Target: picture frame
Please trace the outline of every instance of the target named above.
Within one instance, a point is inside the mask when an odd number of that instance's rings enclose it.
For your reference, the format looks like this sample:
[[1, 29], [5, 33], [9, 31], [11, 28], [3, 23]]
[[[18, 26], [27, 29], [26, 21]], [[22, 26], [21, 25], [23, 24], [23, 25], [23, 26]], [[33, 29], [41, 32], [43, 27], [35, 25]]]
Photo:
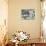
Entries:
[[25, 20], [31, 20], [35, 19], [35, 10], [33, 9], [22, 9], [21, 12], [21, 18]]

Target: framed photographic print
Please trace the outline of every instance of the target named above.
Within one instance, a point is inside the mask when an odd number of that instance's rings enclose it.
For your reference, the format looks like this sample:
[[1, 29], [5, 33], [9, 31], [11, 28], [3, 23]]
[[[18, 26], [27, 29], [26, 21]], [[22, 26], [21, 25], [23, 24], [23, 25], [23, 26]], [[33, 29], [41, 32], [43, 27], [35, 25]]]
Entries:
[[21, 17], [25, 20], [31, 20], [35, 18], [35, 10], [33, 9], [22, 9], [21, 12]]

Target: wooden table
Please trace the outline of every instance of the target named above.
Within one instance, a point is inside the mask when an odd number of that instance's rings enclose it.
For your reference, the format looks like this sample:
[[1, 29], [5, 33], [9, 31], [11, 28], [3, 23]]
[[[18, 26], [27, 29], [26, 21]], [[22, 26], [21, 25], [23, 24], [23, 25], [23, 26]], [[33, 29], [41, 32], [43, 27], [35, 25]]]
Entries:
[[11, 42], [9, 42], [4, 46], [15, 46], [15, 43]]
[[[34, 38], [36, 39], [27, 40], [27, 42], [22, 41], [18, 43], [18, 46], [46, 46], [46, 42], [44, 42], [39, 39]], [[15, 44], [17, 43], [10, 42], [5, 46], [17, 46]]]
[[33, 43], [31, 44], [18, 44], [18, 46], [46, 46], [46, 43]]
[[33, 39], [31, 40], [26, 41], [28, 42], [21, 41], [23, 42], [19, 42], [18, 46], [46, 46], [46, 42], [44, 42], [39, 39]]

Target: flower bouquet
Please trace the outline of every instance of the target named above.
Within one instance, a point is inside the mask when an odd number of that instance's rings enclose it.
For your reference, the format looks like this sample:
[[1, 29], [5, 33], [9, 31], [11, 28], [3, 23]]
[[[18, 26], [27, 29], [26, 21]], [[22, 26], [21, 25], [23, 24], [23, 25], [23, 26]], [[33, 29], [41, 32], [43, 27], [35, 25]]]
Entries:
[[27, 32], [19, 31], [17, 35], [19, 41], [26, 41], [30, 38], [30, 34], [25, 33]]

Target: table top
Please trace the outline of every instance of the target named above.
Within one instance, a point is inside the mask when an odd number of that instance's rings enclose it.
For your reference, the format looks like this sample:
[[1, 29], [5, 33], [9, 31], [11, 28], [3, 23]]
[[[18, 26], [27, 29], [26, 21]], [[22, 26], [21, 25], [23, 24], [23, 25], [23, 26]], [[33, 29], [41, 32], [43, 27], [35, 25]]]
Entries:
[[17, 44], [30, 44], [34, 43], [32, 44], [37, 43], [46, 43], [46, 40], [38, 38], [34, 38], [36, 39], [32, 39], [25, 41], [27, 42], [21, 41]]

